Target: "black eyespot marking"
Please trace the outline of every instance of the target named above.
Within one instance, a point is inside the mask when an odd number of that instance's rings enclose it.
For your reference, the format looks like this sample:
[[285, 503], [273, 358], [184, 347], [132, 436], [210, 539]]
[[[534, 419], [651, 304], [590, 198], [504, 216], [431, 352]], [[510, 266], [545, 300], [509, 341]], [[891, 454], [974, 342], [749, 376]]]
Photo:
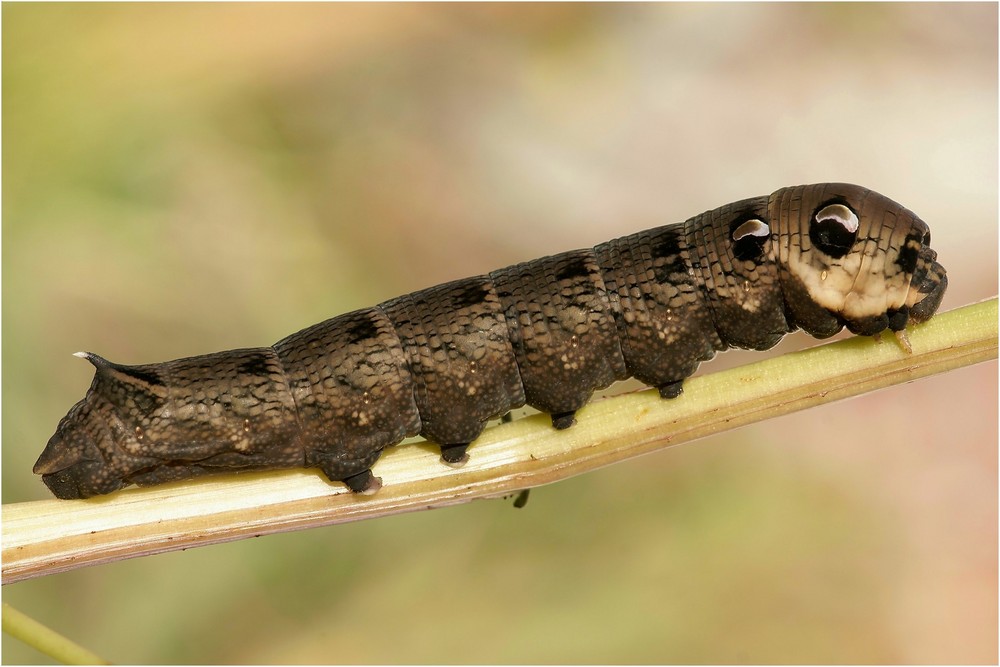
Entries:
[[764, 255], [764, 249], [770, 237], [770, 228], [768, 224], [757, 216], [744, 216], [739, 218], [731, 225], [730, 234], [733, 245], [733, 256], [737, 259], [743, 261], [756, 261]]
[[812, 242], [817, 249], [833, 258], [840, 258], [848, 254], [856, 241], [859, 224], [858, 216], [846, 205], [840, 202], [831, 202], [820, 207], [814, 215], [810, 225], [809, 235]]

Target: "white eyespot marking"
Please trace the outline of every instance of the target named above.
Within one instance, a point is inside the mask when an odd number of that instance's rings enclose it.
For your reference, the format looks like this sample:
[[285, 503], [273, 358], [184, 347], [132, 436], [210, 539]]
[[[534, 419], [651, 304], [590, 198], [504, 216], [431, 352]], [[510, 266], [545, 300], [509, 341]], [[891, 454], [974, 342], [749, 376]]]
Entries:
[[735, 227], [731, 229], [731, 250], [734, 258], [739, 261], [756, 263], [760, 262], [765, 255], [765, 249], [770, 240], [770, 226], [760, 218], [752, 217], [741, 222], [734, 220]]
[[854, 234], [859, 229], [859, 221], [857, 215], [846, 206], [839, 204], [831, 204], [818, 211], [815, 218], [815, 223], [830, 222], [834, 222], [840, 225], [848, 232]]
[[762, 237], [766, 237], [770, 235], [770, 230], [768, 225], [763, 221], [756, 218], [752, 218], [739, 225], [732, 233], [732, 237], [734, 241], [739, 241], [747, 236]]

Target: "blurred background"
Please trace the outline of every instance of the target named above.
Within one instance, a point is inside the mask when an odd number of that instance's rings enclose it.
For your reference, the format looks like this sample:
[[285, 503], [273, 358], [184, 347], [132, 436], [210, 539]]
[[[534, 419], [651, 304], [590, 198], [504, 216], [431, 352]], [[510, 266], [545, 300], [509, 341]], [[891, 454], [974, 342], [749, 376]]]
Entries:
[[[835, 180], [862, 183], [908, 206], [927, 221], [951, 282], [943, 310], [993, 296], [997, 285], [997, 8], [995, 4], [611, 4], [607, 5], [3, 4], [2, 495], [4, 504], [50, 497], [30, 468], [59, 420], [90, 386], [92, 368], [70, 353], [88, 349], [123, 363], [154, 362], [229, 348], [265, 345], [327, 317], [434, 284], [676, 221], [725, 203], [795, 184]], [[131, 560], [6, 586], [4, 599], [117, 663], [997, 663], [997, 367], [990, 363], [758, 425], [535, 490], [525, 510], [495, 501]], [[10, 639], [2, 643], [4, 663], [45, 663], [47, 658]], [[758, 361], [760, 354], [730, 351], [702, 370]], [[816, 343], [799, 333], [785, 340], [775, 354]]]

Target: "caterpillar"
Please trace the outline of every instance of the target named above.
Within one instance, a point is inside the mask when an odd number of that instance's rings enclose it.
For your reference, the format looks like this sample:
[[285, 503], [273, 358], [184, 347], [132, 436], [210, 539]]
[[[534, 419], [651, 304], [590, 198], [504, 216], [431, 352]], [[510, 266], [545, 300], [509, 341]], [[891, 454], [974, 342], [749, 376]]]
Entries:
[[460, 466], [487, 422], [525, 404], [549, 414], [555, 429], [569, 428], [594, 391], [631, 376], [657, 389], [664, 398], [675, 398], [700, 363], [729, 348], [766, 350], [796, 328], [823, 339], [847, 327], [852, 333], [870, 336], [889, 329], [905, 340], [905, 328], [935, 314], [947, 286], [946, 274], [930, 244], [929, 226], [910, 211], [876, 192], [851, 184], [818, 184], [785, 188], [708, 211], [685, 221], [632, 234], [591, 248], [562, 253], [418, 291], [312, 325], [268, 347], [236, 350], [129, 367], [87, 352], [77, 353], [96, 367], [88, 394], [61, 420], [33, 468], [57, 498], [74, 499], [109, 493], [131, 484], [152, 485], [216, 472], [304, 467], [317, 469], [357, 493], [374, 494], [382, 483], [370, 470], [385, 448], [417, 434], [440, 446], [443, 463]]

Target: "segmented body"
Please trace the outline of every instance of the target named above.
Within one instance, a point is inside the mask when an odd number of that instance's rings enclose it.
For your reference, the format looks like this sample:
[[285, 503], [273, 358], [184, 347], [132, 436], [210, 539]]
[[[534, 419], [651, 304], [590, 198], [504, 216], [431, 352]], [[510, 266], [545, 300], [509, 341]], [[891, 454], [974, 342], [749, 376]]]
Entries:
[[83, 352], [98, 370], [89, 393], [65, 417], [34, 467], [58, 498], [80, 498], [113, 491], [129, 484], [153, 484], [218, 471], [314, 466], [358, 492], [374, 492], [380, 484], [370, 470], [384, 448], [417, 433], [440, 445], [445, 462], [459, 464], [488, 421], [526, 403], [552, 416], [554, 427], [565, 429], [596, 390], [632, 376], [659, 389], [664, 398], [678, 396], [683, 381], [705, 360], [730, 347], [765, 350], [798, 327], [817, 337], [828, 337], [844, 327], [864, 336], [926, 320], [937, 310], [948, 280], [937, 262], [926, 223], [882, 195], [851, 184], [797, 186], [727, 205], [679, 223], [636, 233], [587, 249], [571, 251], [422, 290], [310, 326], [266, 348], [233, 350], [156, 364], [122, 366]]

